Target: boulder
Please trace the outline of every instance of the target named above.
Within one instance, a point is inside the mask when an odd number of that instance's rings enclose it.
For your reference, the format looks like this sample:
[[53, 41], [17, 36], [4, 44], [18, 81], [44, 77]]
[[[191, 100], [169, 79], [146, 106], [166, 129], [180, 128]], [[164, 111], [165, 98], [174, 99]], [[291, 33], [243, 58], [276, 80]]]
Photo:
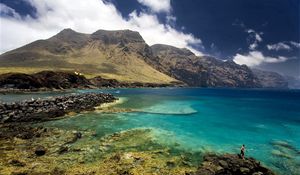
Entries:
[[40, 156], [41, 156], [45, 155], [46, 151], [46, 148], [42, 146], [37, 146], [35, 150], [35, 155]]

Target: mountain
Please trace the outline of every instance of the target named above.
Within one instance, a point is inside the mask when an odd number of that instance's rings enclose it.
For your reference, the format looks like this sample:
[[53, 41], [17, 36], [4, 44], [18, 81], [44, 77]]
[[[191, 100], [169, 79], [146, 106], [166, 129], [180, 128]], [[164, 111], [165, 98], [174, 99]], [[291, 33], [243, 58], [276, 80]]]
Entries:
[[5, 53], [0, 56], [0, 73], [16, 72], [27, 73], [33, 73], [46, 70], [63, 71], [77, 71], [89, 78], [99, 76], [110, 79], [115, 79], [119, 81], [132, 82], [163, 83], [169, 83], [176, 82], [176, 80], [158, 71], [144, 61], [145, 58], [150, 56], [145, 54], [150, 47], [145, 42], [138, 32], [127, 30], [111, 31], [99, 30], [91, 34], [85, 34], [76, 32], [70, 29], [65, 29], [49, 39], [36, 41], [14, 50]]
[[[253, 71], [245, 65], [239, 65], [231, 61], [225, 61], [208, 56], [197, 56], [189, 50], [166, 45], [158, 44], [149, 47], [138, 32], [127, 30], [119, 30], [113, 31], [99, 30], [91, 34], [87, 34], [79, 33], [70, 29], [65, 29], [47, 40], [38, 40], [27, 45], [5, 53], [0, 56], [0, 74], [5, 73], [16, 72], [30, 74], [43, 71], [74, 72], [78, 72], [98, 85], [108, 84], [113, 85], [115, 81], [121, 86], [150, 86], [161, 85], [166, 86], [167, 84], [174, 85], [181, 85], [185, 84], [190, 86], [209, 87], [229, 87], [252, 88], [268, 87], [275, 88], [283, 88], [287, 86], [278, 74], [266, 72]], [[102, 77], [98, 78], [92, 79], [95, 77]]]
[[279, 74], [275, 72], [273, 72], [265, 71], [257, 69], [252, 69], [253, 73], [258, 77], [259, 81], [263, 88], [288, 88], [288, 82], [284, 77]]
[[284, 77], [285, 79], [288, 83], [288, 87], [291, 89], [300, 89], [300, 77], [286, 76]]
[[232, 61], [224, 61], [216, 59], [212, 57], [206, 56], [199, 57], [195, 55], [190, 51], [186, 49], [181, 49], [171, 46], [158, 44], [151, 47], [154, 56], [150, 63], [155, 65], [162, 71], [170, 76], [182, 81], [191, 86], [212, 87], [240, 87], [244, 88], [261, 87], [261, 85], [257, 77], [253, 73], [250, 68], [244, 65], [241, 66], [236, 64]]

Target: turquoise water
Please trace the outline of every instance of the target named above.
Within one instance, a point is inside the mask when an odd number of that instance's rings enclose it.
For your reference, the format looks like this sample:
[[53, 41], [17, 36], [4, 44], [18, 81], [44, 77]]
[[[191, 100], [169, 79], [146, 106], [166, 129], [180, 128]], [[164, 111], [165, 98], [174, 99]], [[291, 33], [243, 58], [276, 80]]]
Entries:
[[[111, 113], [105, 114], [97, 112], [92, 112], [80, 114], [73, 117], [55, 121], [48, 122], [47, 125], [57, 127], [73, 129], [94, 130], [99, 137], [119, 131], [137, 128], [152, 128], [156, 138], [161, 144], [171, 145], [174, 143], [178, 143], [182, 149], [193, 151], [209, 151], [239, 153], [240, 145], [245, 144], [247, 149], [246, 156], [251, 156], [259, 160], [276, 171], [282, 174], [298, 174], [300, 165], [300, 91], [294, 90], [252, 90], [230, 89], [174, 88], [161, 88], [156, 89], [81, 90], [79, 90], [75, 93], [96, 92], [109, 92], [123, 99], [124, 103], [118, 105], [115, 107], [135, 109], [135, 112], [119, 113]], [[5, 95], [0, 96], [1, 101], [9, 101], [27, 99], [31, 94], [24, 96], [17, 95], [9, 97]], [[51, 96], [54, 94], [35, 94], [35, 98]]]

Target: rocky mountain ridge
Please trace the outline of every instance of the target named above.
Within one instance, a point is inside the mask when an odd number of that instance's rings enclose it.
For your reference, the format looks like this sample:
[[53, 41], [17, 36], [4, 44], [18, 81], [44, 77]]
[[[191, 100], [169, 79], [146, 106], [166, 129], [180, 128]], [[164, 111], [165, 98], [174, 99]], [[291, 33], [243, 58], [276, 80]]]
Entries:
[[256, 69], [252, 69], [253, 73], [257, 76], [259, 81], [263, 88], [287, 88], [288, 86], [288, 82], [285, 77], [275, 72], [264, 71], [262, 70]]
[[119, 82], [126, 83], [131, 83], [136, 82], [150, 84], [179, 84], [181, 81], [189, 86], [202, 87], [227, 87], [250, 88], [286, 88], [287, 85], [280, 75], [266, 72], [253, 71], [248, 67], [244, 65], [239, 65], [231, 61], [225, 61], [208, 56], [197, 56], [187, 49], [182, 49], [171, 46], [159, 44], [148, 46], [138, 32], [127, 30], [107, 31], [103, 30], [99, 30], [91, 34], [85, 34], [76, 32], [71, 29], [65, 29], [56, 35], [46, 40], [39, 40], [14, 50], [5, 53], [0, 56], [0, 73], [15, 71], [29, 74], [45, 70], [79, 72], [83, 74], [88, 78], [93, 78], [99, 76], [105, 79], [114, 79]]
[[246, 66], [242, 66], [238, 65], [231, 61], [226, 62], [210, 57], [206, 56], [198, 57], [190, 51], [186, 49], [180, 49], [175, 47], [164, 45], [154, 45], [150, 47], [157, 58], [153, 61], [160, 65], [167, 70], [167, 74], [177, 79], [181, 80], [191, 86], [212, 87], [260, 87], [260, 85], [250, 69]]

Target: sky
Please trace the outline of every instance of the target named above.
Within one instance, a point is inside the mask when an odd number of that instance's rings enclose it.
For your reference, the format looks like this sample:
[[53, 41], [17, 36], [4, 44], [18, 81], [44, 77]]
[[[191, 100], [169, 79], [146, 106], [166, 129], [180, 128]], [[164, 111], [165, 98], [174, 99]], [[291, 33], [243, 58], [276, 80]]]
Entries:
[[112, 30], [128, 29], [140, 32], [145, 41], [150, 45], [161, 43], [181, 48], [188, 48], [198, 56], [208, 55], [225, 60], [233, 60], [238, 64], [245, 64], [253, 68], [275, 71], [282, 74], [300, 77], [300, 0], [0, 0], [0, 54], [39, 39], [47, 39], [65, 28], [71, 28], [76, 31], [84, 33], [92, 33], [99, 29]]

